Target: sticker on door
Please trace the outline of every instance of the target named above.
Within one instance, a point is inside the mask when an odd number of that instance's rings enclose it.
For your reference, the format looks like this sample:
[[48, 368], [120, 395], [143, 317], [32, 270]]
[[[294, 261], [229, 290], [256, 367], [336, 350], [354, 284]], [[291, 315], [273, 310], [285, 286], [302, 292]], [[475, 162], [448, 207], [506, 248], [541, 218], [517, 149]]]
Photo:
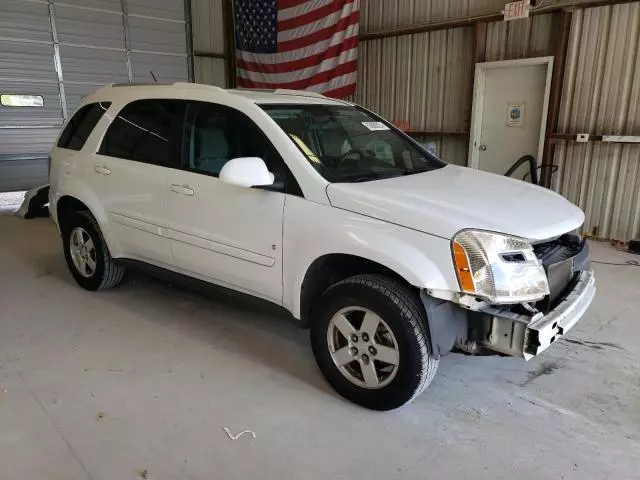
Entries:
[[523, 122], [524, 114], [524, 101], [519, 103], [509, 103], [507, 106], [507, 126], [513, 127], [517, 127], [522, 126]]

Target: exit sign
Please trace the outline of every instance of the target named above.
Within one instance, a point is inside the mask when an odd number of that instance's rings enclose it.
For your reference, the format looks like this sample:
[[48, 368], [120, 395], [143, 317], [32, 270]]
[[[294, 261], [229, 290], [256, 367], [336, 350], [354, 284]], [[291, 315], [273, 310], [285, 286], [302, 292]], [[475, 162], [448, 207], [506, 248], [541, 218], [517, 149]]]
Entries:
[[513, 2], [505, 4], [504, 13], [504, 20], [507, 21], [525, 18], [529, 18], [530, 6], [530, 0], [523, 0], [519, 1]]

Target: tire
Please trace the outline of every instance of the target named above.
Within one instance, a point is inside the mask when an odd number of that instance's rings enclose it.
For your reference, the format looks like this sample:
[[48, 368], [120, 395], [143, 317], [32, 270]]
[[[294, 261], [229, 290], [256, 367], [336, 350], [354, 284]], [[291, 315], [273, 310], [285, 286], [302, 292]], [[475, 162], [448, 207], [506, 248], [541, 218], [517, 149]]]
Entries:
[[[125, 272], [124, 266], [118, 263], [112, 258], [96, 220], [88, 211], [80, 211], [69, 215], [61, 225], [64, 253], [68, 268], [76, 282], [84, 289], [94, 291], [110, 288], [119, 284], [123, 279]], [[89, 245], [88, 238], [93, 243], [93, 255], [89, 248], [85, 248], [84, 254], [88, 255], [92, 262], [87, 262], [90, 268], [81, 273], [81, 268], [78, 264], [83, 262], [74, 259], [74, 253], [73, 249], [74, 243], [73, 237], [77, 237], [79, 231]]]
[[[310, 336], [313, 352], [319, 367], [326, 379], [339, 394], [355, 403], [367, 408], [382, 411], [391, 410], [413, 401], [429, 384], [435, 375], [439, 361], [432, 353], [427, 328], [426, 315], [417, 294], [409, 287], [382, 275], [364, 274], [350, 277], [329, 287], [317, 302], [315, 311], [312, 315]], [[344, 323], [342, 316], [348, 318], [349, 328], [354, 326], [355, 340], [352, 334], [351, 341], [345, 345]], [[378, 340], [371, 338], [363, 332], [372, 330], [367, 326], [377, 324], [374, 334]], [[395, 366], [380, 361], [384, 349], [387, 354], [384, 358], [396, 362]], [[347, 347], [354, 360], [341, 356]], [[376, 374], [365, 377], [365, 370], [371, 373], [371, 365]], [[366, 359], [361, 357], [367, 352], [372, 352]], [[351, 362], [341, 367], [337, 365], [344, 362]], [[360, 314], [358, 309], [363, 309], [364, 315]], [[354, 356], [354, 346], [358, 352]], [[360, 316], [362, 323], [358, 326]], [[392, 355], [395, 346], [396, 353]]]

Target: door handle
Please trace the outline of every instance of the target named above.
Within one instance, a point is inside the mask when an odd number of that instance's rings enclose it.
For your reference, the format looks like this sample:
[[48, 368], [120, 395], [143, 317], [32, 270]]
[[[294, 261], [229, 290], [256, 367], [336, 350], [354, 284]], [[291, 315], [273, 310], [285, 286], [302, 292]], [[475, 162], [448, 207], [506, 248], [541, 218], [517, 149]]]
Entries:
[[485, 144], [481, 144], [479, 147], [479, 148], [481, 151], [485, 151], [487, 150], [487, 146]]
[[105, 166], [96, 165], [94, 169], [96, 173], [97, 173], [105, 175], [110, 175], [111, 171], [110, 169]]
[[195, 193], [193, 187], [192, 187], [188, 185], [171, 184], [170, 189], [172, 192], [188, 196], [193, 196]]

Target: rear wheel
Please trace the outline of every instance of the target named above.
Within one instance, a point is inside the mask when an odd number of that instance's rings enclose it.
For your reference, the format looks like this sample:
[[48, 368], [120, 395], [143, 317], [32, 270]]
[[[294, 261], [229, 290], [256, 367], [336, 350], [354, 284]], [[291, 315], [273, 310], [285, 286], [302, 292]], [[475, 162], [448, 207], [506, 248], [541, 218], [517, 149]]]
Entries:
[[433, 379], [439, 360], [432, 355], [426, 327], [426, 316], [415, 291], [407, 286], [384, 276], [367, 274], [350, 277], [330, 287], [317, 302], [319, 306], [312, 319], [311, 330], [311, 341], [314, 354], [321, 371], [337, 392], [359, 405], [376, 410], [389, 410], [402, 406], [417, 397]]
[[89, 212], [81, 211], [69, 215], [61, 224], [64, 252], [68, 267], [73, 277], [80, 286], [88, 290], [98, 290], [112, 287], [120, 283], [125, 273], [124, 267], [112, 258], [100, 230], [97, 222]]

